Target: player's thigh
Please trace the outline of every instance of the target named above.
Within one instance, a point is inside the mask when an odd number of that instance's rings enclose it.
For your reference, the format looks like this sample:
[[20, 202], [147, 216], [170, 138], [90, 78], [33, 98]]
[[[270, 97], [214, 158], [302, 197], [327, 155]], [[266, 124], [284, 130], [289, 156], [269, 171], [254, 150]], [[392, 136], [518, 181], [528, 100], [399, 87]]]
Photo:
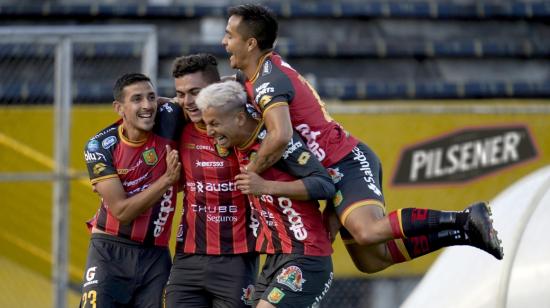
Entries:
[[133, 248], [117, 245], [111, 242], [93, 237], [90, 243], [88, 252], [87, 263], [83, 281], [80, 307], [86, 308], [91, 307], [121, 307], [131, 301], [134, 288], [135, 262], [137, 260], [138, 250]]
[[207, 289], [212, 296], [212, 303], [214, 308], [249, 308], [253, 302], [252, 297], [258, 269], [259, 258], [257, 254], [241, 254], [239, 255], [228, 255], [213, 257], [210, 260], [209, 265]]
[[150, 247], [142, 249], [138, 265], [139, 267], [140, 279], [139, 284], [134, 295], [133, 307], [136, 308], [144, 307], [151, 308], [157, 307], [159, 308], [163, 307], [163, 299], [165, 287], [169, 276], [172, 263], [169, 250], [167, 248], [155, 247]]
[[261, 294], [254, 294], [255, 302], [259, 305], [262, 300], [276, 307], [309, 307], [321, 301], [324, 296], [328, 293], [333, 280], [332, 261], [330, 256], [324, 257], [301, 256], [291, 255], [276, 255], [271, 257], [279, 260], [275, 263], [270, 263], [266, 261], [267, 264], [275, 264], [277, 267], [275, 271], [264, 271], [261, 273], [269, 275], [266, 280], [270, 282]]
[[211, 306], [211, 296], [206, 290], [205, 284], [206, 284], [207, 257], [203, 255], [184, 254], [178, 253], [174, 256], [174, 260], [166, 287], [165, 298], [166, 308], [191, 307], [205, 308]]
[[[336, 194], [331, 203], [342, 224], [346, 227], [352, 223], [355, 225], [358, 220], [362, 222], [358, 225], [363, 227], [377, 220], [384, 214], [385, 208], [384, 197], [382, 191], [382, 169], [381, 164], [376, 154], [365, 145], [360, 142], [357, 147], [339, 162], [330, 167], [329, 170], [335, 184], [337, 190]], [[365, 207], [372, 207], [373, 209], [356, 211]], [[350, 230], [351, 234], [355, 233], [355, 230]]]

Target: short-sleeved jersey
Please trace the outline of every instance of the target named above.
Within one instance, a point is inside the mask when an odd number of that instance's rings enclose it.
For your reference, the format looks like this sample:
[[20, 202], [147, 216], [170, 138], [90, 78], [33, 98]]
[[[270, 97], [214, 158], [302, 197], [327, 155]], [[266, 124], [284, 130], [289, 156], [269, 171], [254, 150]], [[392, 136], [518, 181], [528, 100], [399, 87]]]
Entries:
[[[271, 52], [260, 59], [258, 70], [252, 80], [245, 81], [245, 87], [251, 101], [255, 103], [255, 107], [263, 114], [269, 109], [280, 104], [288, 104], [292, 124], [295, 130], [301, 134], [310, 150], [325, 167], [331, 166], [353, 150], [359, 141], [345, 131], [342, 126], [333, 120], [326, 110], [323, 102], [316, 91], [303, 76], [302, 76], [287, 63], [283, 61], [278, 54]], [[238, 79], [242, 78], [241, 74]]]
[[[295, 200], [280, 196], [264, 195], [258, 196], [248, 195], [253, 209], [251, 226], [254, 234], [257, 238], [256, 250], [261, 253], [273, 254], [280, 253], [288, 253], [315, 256], [327, 256], [333, 253], [328, 233], [324, 227], [318, 201], [314, 200]], [[327, 172], [318, 160], [314, 157], [298, 134], [294, 132], [293, 136], [280, 160], [260, 175], [265, 179], [275, 181], [292, 181], [313, 176], [326, 177], [327, 181], [331, 181]], [[267, 133], [263, 125], [259, 125], [249, 142], [241, 148], [237, 148], [237, 154], [240, 164], [246, 166], [253, 159]]]
[[[166, 167], [166, 144], [175, 149], [181, 130], [182, 109], [177, 105], [172, 103], [165, 103], [158, 108], [153, 130], [146, 139], [136, 142], [131, 141], [123, 135], [123, 129], [121, 120], [102, 130], [87, 142], [84, 152], [91, 183], [95, 184], [106, 179], [119, 177], [128, 198], [144, 190], [164, 174]], [[154, 205], [126, 225], [120, 223], [111, 212], [108, 205], [102, 198], [100, 208], [91, 222], [92, 226], [109, 234], [132, 240], [147, 245], [168, 246], [171, 230], [172, 217], [176, 207], [177, 184], [168, 189]]]
[[184, 185], [183, 212], [177, 235], [177, 250], [186, 253], [215, 255], [226, 254], [236, 254], [253, 252], [255, 248], [255, 238], [247, 229], [250, 222], [251, 209], [245, 196], [236, 187], [235, 178], [240, 172], [237, 158], [234, 151], [220, 147], [212, 139], [207, 136], [205, 128], [193, 123], [187, 123], [181, 135], [179, 152], [184, 172], [182, 183]]

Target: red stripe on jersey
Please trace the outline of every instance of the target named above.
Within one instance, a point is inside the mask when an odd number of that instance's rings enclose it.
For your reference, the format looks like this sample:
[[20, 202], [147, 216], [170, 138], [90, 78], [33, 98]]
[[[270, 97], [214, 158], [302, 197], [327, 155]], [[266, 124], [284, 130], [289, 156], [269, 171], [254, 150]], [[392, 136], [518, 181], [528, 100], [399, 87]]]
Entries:
[[247, 253], [254, 251], [254, 243], [247, 231], [249, 221], [247, 215], [249, 208], [246, 198], [236, 188], [234, 177], [239, 173], [238, 162], [234, 152], [218, 148], [212, 139], [207, 136], [206, 131], [189, 122], [184, 128], [180, 141], [180, 159], [183, 165], [184, 176], [182, 178], [184, 189], [183, 205], [185, 214], [180, 223], [180, 227], [183, 231], [178, 241], [177, 249], [185, 253], [197, 253], [214, 255]]

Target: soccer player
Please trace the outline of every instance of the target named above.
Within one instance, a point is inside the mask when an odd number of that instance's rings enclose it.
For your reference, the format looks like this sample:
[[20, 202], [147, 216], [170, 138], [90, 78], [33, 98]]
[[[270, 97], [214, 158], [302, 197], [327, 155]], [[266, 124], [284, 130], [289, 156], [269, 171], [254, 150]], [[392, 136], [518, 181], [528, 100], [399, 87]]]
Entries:
[[328, 233], [323, 224], [322, 217], [317, 200], [330, 198], [334, 195], [335, 189], [330, 177], [318, 160], [314, 157], [298, 134], [294, 134], [280, 160], [260, 175], [243, 169], [255, 156], [260, 145], [268, 133], [262, 123], [253, 119], [246, 109], [246, 94], [242, 86], [237, 81], [228, 81], [210, 85], [202, 90], [197, 98], [197, 106], [202, 112], [203, 119], [206, 124], [208, 135], [214, 138], [218, 145], [228, 148], [235, 147], [243, 172], [238, 175], [236, 185], [244, 193], [249, 195], [254, 210], [251, 226], [257, 239], [256, 251], [267, 254], [264, 266], [255, 286], [254, 299], [254, 307], [312, 307], [319, 303], [330, 287], [333, 278], [331, 257], [332, 249]]
[[182, 116], [181, 108], [177, 104], [169, 103], [157, 106], [155, 90], [148, 76], [133, 73], [124, 75], [117, 80], [113, 90], [114, 98], [113, 107], [122, 119], [102, 130], [88, 141], [84, 153], [90, 178], [95, 190], [101, 197], [101, 206], [90, 223], [92, 232], [82, 292], [80, 307], [161, 307], [163, 291], [170, 271], [171, 261], [168, 246], [173, 215], [176, 205], [177, 182], [182, 171], [176, 146], [181, 131], [180, 120]]
[[220, 146], [207, 136], [206, 127], [202, 119], [202, 114], [195, 104], [195, 99], [201, 89], [220, 80], [216, 59], [210, 54], [196, 54], [177, 58], [173, 65], [172, 75], [175, 81], [177, 100], [190, 121], [184, 126], [180, 141], [180, 158], [183, 164], [183, 174], [182, 183], [184, 188], [183, 211], [177, 237], [176, 252], [166, 292], [166, 307], [249, 307], [258, 268], [258, 256], [255, 252], [255, 238], [248, 229], [251, 210], [246, 197], [236, 188], [235, 177], [239, 172], [238, 160], [233, 150]]
[[[236, 80], [242, 80], [250, 97], [264, 120], [269, 134], [258, 151], [256, 160], [248, 164], [248, 170], [262, 172], [280, 158], [292, 135], [292, 128], [298, 131], [307, 142], [309, 148], [329, 171], [337, 188], [336, 196], [328, 207], [327, 221], [331, 221], [330, 211], [335, 211], [342, 226], [341, 235], [357, 268], [364, 272], [377, 272], [395, 263], [409, 260], [447, 246], [456, 245], [470, 245], [481, 249], [502, 260], [503, 252], [490, 218], [490, 209], [484, 202], [477, 203], [460, 212], [448, 212], [416, 208], [403, 208], [385, 215], [385, 205], [382, 190], [382, 169], [376, 154], [366, 145], [353, 137], [331, 118], [317, 93], [301, 75], [272, 50], [279, 26], [272, 12], [263, 6], [254, 4], [245, 4], [228, 9], [229, 17], [222, 43], [228, 53], [231, 67], [239, 70]], [[333, 223], [330, 231], [338, 230]]]

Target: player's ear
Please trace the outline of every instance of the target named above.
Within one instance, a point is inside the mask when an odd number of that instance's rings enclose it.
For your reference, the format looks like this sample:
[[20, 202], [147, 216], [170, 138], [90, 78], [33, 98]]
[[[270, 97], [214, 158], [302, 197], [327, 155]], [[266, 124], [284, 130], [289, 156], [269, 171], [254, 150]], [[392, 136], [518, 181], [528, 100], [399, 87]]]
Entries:
[[123, 110], [121, 102], [117, 101], [119, 100], [114, 100], [112, 104], [113, 106], [114, 111], [121, 117], [123, 117]]
[[247, 120], [247, 116], [246, 111], [239, 111], [236, 116], [238, 126], [243, 126], [244, 124]]
[[247, 48], [248, 52], [251, 52], [254, 48], [258, 46], [258, 43], [256, 39], [252, 37], [247, 40]]

